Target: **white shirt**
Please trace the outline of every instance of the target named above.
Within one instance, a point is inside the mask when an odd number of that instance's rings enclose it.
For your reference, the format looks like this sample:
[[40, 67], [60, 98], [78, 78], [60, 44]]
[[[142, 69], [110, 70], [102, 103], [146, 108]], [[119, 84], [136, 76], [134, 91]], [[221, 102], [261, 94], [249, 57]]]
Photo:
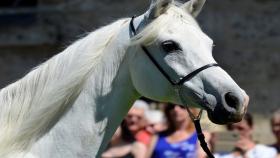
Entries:
[[[276, 158], [277, 156], [277, 152], [274, 148], [259, 144], [257, 145], [252, 149], [251, 149], [245, 153], [245, 157], [248, 158]], [[214, 154], [215, 158], [244, 158], [244, 156], [235, 156], [232, 154], [228, 154], [224, 155]]]

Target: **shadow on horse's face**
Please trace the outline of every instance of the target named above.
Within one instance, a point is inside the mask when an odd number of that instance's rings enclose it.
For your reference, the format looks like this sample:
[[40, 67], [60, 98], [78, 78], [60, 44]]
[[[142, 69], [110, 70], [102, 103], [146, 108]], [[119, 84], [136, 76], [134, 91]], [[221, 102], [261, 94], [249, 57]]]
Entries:
[[[172, 102], [179, 104], [185, 104], [189, 106], [199, 107], [207, 110], [209, 118], [213, 122], [219, 124], [231, 123], [240, 121], [246, 111], [249, 99], [245, 92], [240, 88], [224, 70], [216, 65], [211, 66], [216, 63], [212, 56], [212, 51], [213, 41], [205, 34], [201, 30], [191, 15], [194, 15], [181, 8], [172, 5], [166, 12], [155, 19], [148, 27], [153, 28], [152, 25], [157, 28], [157, 34], [154, 39], [135, 46], [137, 50], [132, 63], [131, 70], [131, 74], [134, 85], [137, 91], [141, 94], [147, 97], [158, 100]], [[162, 19], [164, 26], [157, 26]], [[192, 76], [185, 80], [185, 76]], [[193, 72], [197, 70], [199, 72]], [[194, 73], [194, 75], [188, 75]]]

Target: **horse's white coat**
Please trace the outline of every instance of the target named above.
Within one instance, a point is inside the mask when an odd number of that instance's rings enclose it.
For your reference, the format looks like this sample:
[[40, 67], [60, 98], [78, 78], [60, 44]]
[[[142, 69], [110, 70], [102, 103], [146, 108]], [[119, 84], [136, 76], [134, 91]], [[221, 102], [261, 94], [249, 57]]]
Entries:
[[[137, 45], [141, 43], [147, 44], [149, 49], [158, 58], [165, 58], [160, 63], [174, 77], [184, 75], [205, 64], [215, 62], [211, 54], [212, 40], [202, 32], [190, 14], [175, 6], [171, 6], [169, 10], [146, 27], [140, 26], [144, 19], [144, 15], [137, 18], [134, 23], [138, 28], [139, 34], [131, 40], [131, 31], [129, 31], [129, 19], [123, 19], [100, 29], [79, 40], [62, 52], [35, 69], [18, 81], [1, 90], [0, 95], [0, 158], [7, 158], [80, 158], [98, 157], [108, 142], [117, 127], [134, 101], [141, 95], [163, 101], [169, 101], [177, 103], [181, 103], [177, 93], [164, 77], [158, 71]], [[204, 80], [213, 71], [218, 74], [219, 78], [226, 81], [231, 85], [238, 87], [226, 73], [218, 67], [205, 71], [193, 79], [186, 87], [201, 95], [205, 94], [201, 78]], [[157, 42], [170, 38], [186, 44], [182, 45], [186, 51], [191, 53], [173, 54], [165, 56], [157, 50]], [[225, 83], [217, 83], [222, 85]]]
[[[114, 130], [106, 129], [107, 126], [114, 128], [118, 125], [132, 103], [139, 95], [132, 87], [130, 79], [128, 75], [128, 67], [119, 68], [125, 64], [124, 56], [130, 40], [127, 26], [129, 20], [120, 20], [91, 34], [75, 43], [60, 54], [54, 57], [34, 70], [25, 77], [17, 82], [1, 90], [0, 97], [1, 104], [0, 131], [0, 157], [6, 157], [6, 153], [30, 151], [28, 156], [52, 158], [71, 157], [92, 157], [96, 154], [105, 135], [109, 138]], [[121, 34], [127, 34], [127, 36], [119, 35]], [[15, 157], [15, 155], [10, 155], [10, 157]]]

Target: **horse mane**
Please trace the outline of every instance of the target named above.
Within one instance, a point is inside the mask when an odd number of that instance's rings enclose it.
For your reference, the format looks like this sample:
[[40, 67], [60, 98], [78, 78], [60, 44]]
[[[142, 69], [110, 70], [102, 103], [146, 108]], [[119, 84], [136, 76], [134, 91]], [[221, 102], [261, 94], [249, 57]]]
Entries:
[[122, 19], [91, 33], [85, 37], [79, 40], [71, 45], [61, 53], [53, 57], [33, 70], [24, 77], [16, 82], [11, 84], [0, 91], [0, 157], [6, 157], [11, 153], [15, 151], [23, 151], [27, 149], [42, 136], [48, 132], [71, 106], [79, 95], [88, 77], [96, 67], [105, 51], [115, 51], [113, 50], [107, 50], [106, 47], [110, 44], [112, 40], [122, 27], [128, 20]]

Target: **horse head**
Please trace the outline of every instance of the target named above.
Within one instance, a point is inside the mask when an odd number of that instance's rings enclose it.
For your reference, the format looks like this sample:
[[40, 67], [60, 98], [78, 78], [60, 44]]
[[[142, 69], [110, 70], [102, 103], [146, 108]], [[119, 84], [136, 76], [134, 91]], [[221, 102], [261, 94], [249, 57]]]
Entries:
[[246, 111], [248, 105], [249, 99], [247, 95], [222, 68], [217, 65], [212, 55], [213, 40], [206, 35], [200, 28], [195, 19], [204, 5], [205, 0], [193, 0], [183, 3], [174, 2], [171, 0], [153, 0], [147, 12], [141, 16], [137, 17], [131, 24], [136, 34], [131, 37], [131, 48], [134, 52], [130, 64], [130, 68], [131, 78], [136, 90], [142, 95], [156, 100], [172, 102], [178, 104], [183, 104], [187, 106], [198, 107], [207, 110], [208, 116], [211, 121], [218, 124], [232, 123], [240, 121]]

